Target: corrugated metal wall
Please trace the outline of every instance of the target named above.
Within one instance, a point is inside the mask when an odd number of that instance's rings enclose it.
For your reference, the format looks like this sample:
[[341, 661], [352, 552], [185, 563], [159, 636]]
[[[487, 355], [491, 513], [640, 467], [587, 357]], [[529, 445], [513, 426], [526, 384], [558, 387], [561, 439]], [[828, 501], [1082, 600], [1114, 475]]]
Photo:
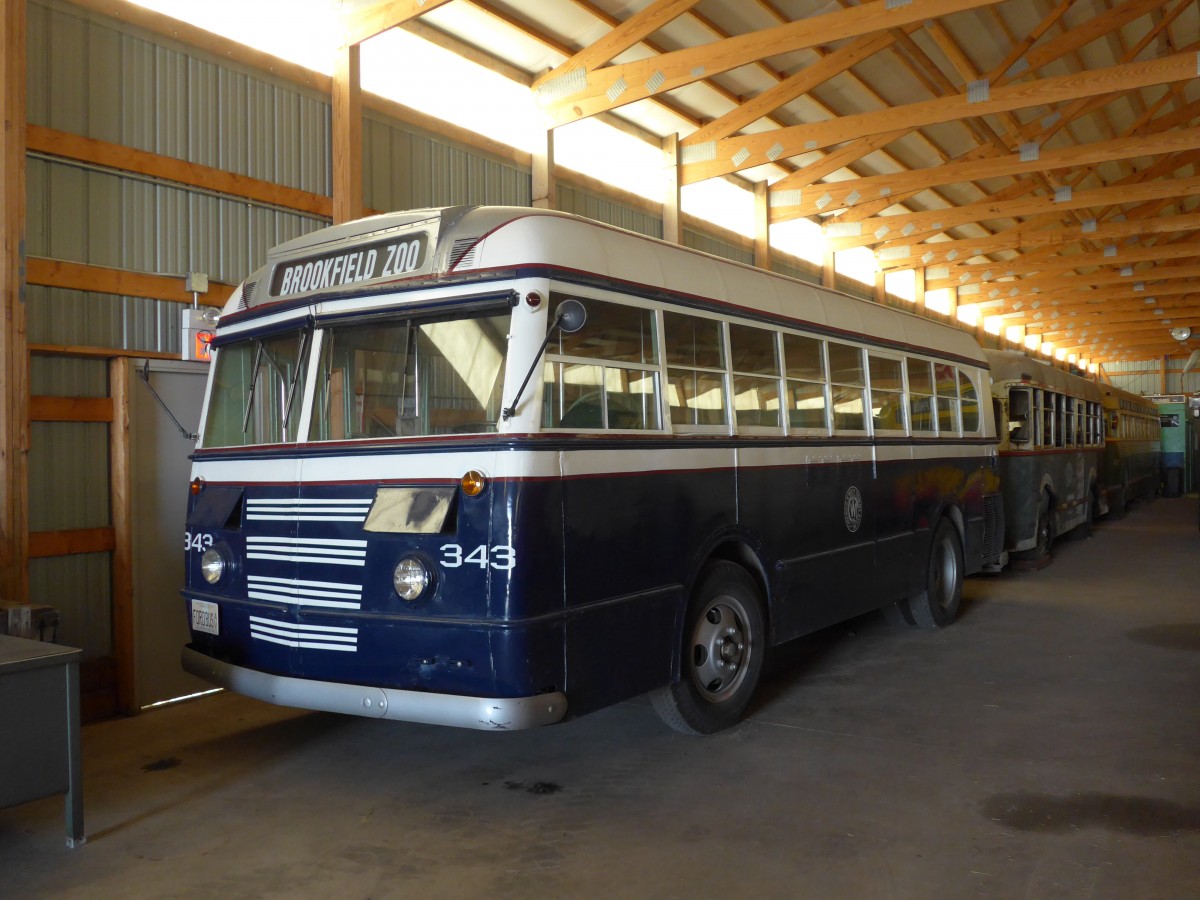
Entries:
[[365, 205], [381, 211], [425, 208], [469, 204], [529, 206], [531, 202], [531, 173], [509, 163], [493, 159], [414, 129], [369, 113], [364, 116], [363, 138], [364, 150], [363, 188]]
[[1147, 395], [1156, 395], [1166, 393], [1200, 393], [1200, 371], [1193, 370], [1183, 375], [1184, 360], [1172, 359], [1168, 364], [1165, 390], [1161, 366], [1161, 362], [1115, 362], [1105, 364], [1105, 371], [1115, 385], [1136, 394]]

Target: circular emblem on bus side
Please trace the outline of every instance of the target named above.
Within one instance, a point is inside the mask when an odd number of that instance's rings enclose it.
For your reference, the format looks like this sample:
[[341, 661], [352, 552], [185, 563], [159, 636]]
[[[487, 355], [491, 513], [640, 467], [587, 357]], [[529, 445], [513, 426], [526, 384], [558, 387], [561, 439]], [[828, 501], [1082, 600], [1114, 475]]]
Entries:
[[846, 491], [843, 508], [845, 524], [849, 532], [853, 533], [857, 531], [861, 525], [863, 513], [863, 503], [861, 495], [856, 486], [850, 486]]

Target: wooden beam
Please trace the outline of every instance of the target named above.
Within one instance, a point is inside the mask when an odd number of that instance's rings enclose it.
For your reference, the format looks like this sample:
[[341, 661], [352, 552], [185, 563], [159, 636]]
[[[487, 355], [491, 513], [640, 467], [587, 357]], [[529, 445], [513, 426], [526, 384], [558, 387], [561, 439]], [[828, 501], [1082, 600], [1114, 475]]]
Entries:
[[589, 72], [609, 61], [693, 7], [700, 0], [655, 0], [603, 36], [533, 82], [534, 89], [567, 73]]
[[174, 183], [328, 218], [331, 214], [331, 201], [329, 197], [304, 191], [178, 159], [31, 124], [27, 133], [27, 146], [29, 150], [47, 155], [137, 174]]
[[[849, 142], [825, 158], [809, 165], [773, 185], [774, 189], [785, 191], [805, 188], [834, 171], [910, 133], [910, 129], [901, 129], [894, 132]], [[1075, 0], [1060, 0], [1059, 4], [1020, 42], [1016, 43], [1000, 64], [988, 73], [988, 80], [995, 80], [1016, 67], [1023, 56], [1066, 11]]]
[[175, 360], [180, 358], [178, 353], [170, 353], [155, 351], [77, 345], [59, 345], [32, 343], [27, 346], [30, 354], [87, 358], [111, 358], [162, 359]]
[[532, 154], [531, 200], [533, 208], [546, 209], [557, 209], [557, 183], [554, 151], [555, 133], [552, 129], [547, 129], [543, 134], [543, 150]]
[[689, 184], [862, 137], [893, 131], [900, 127], [910, 128], [1076, 99], [1104, 95], [1173, 82], [1191, 81], [1197, 74], [1197, 54], [1183, 53], [1148, 61], [1130, 63], [987, 90], [986, 100], [960, 94], [836, 119], [718, 140], [703, 155], [712, 157], [684, 165], [684, 184]]
[[1111, 161], [1200, 149], [1200, 127], [1169, 131], [1159, 134], [1131, 137], [1041, 152], [1036, 160], [1023, 161], [1020, 153], [992, 157], [839, 182], [821, 184], [801, 193], [800, 203], [783, 206], [782, 199], [772, 207], [772, 221], [776, 222], [844, 209], [864, 199], [875, 199], [885, 195], [889, 203], [896, 203], [926, 188], [1004, 176], [1011, 176], [1104, 163]]
[[680, 167], [679, 163], [680, 153], [678, 134], [670, 134], [663, 138], [662, 146], [665, 171], [662, 217], [663, 241], [681, 245], [683, 241], [681, 203], [681, 186], [679, 176]]
[[746, 34], [629, 63], [605, 67], [579, 78], [571, 71], [541, 85], [537, 95], [556, 124], [564, 124], [669, 91], [764, 58], [905, 25], [958, 11], [991, 5], [1001, 0], [926, 0], [889, 9], [889, 0], [872, 0], [861, 5]]
[[374, 36], [413, 19], [444, 4], [450, 0], [379, 0], [368, 5], [353, 5], [341, 0], [343, 36], [341, 41], [345, 45], [356, 45]]
[[[727, 137], [866, 59], [893, 44], [897, 37], [888, 31], [860, 37], [809, 65], [764, 91], [744, 101], [733, 109], [682, 139], [681, 145], [688, 147]], [[919, 25], [908, 25], [905, 30], [916, 30]]]
[[114, 548], [113, 528], [108, 527], [98, 527], [42, 532], [34, 532], [29, 535], [29, 558], [33, 559], [92, 553], [109, 552]]
[[[952, 263], [959, 259], [966, 260], [986, 253], [1059, 247], [1078, 243], [1085, 240], [1102, 241], [1134, 236], [1140, 237], [1156, 234], [1200, 230], [1200, 214], [1175, 215], [1098, 224], [1093, 230], [1084, 231], [1082, 225], [1050, 230], [1038, 230], [1022, 226], [975, 239], [961, 239], [909, 245], [910, 254], [905, 256], [890, 255], [880, 259], [880, 266], [886, 270], [903, 269]], [[947, 259], [952, 252], [955, 259]]]
[[1013, 275], [1029, 273], [1049, 274], [1090, 267], [1123, 266], [1141, 262], [1154, 262], [1159, 260], [1200, 257], [1200, 242], [1143, 247], [1117, 247], [1115, 255], [1109, 256], [1104, 252], [1082, 253], [1071, 256], [1056, 256], [1028, 261], [1022, 258], [996, 263], [980, 263], [964, 265], [953, 270], [960, 274], [956, 277], [937, 279], [931, 282], [931, 289], [963, 286], [969, 284], [977, 284], [990, 279], [990, 274]]
[[[1141, 283], [1146, 285], [1146, 296], [1155, 296], [1155, 289], [1150, 287], [1150, 283], [1168, 279], [1200, 279], [1200, 265], [1183, 266], [1179, 265], [1164, 265], [1135, 269], [1129, 276], [1107, 270], [1076, 274], [1069, 277], [1048, 277], [1044, 279], [985, 283], [980, 288], [997, 287], [1006, 292], [1014, 287], [1020, 289], [1020, 299], [1027, 303], [1060, 292], [1086, 291], [1088, 285], [1108, 286], [1123, 285], [1132, 289], [1135, 284]], [[1040, 293], [1033, 294], [1035, 287]]]
[[134, 714], [140, 707], [136, 694], [136, 628], [134, 607], [133, 534], [133, 480], [130, 412], [131, 366], [127, 359], [116, 358], [109, 361], [109, 379], [113, 418], [109, 433], [110, 480], [109, 490], [112, 527], [112, 581], [113, 653], [116, 663], [116, 691], [118, 708], [126, 714]]
[[989, 307], [986, 302], [977, 304], [984, 315], [998, 315], [1010, 324], [1038, 321], [1048, 313], [1053, 316], [1056, 312], [1062, 318], [1084, 319], [1092, 316], [1118, 314], [1145, 310], [1149, 305], [1146, 299], [1154, 299], [1156, 308], [1173, 309], [1180, 308], [1184, 309], [1197, 308], [1200, 297], [1194, 285], [1181, 282], [1169, 289], [1159, 285], [1151, 292], [1138, 293], [1131, 290], [1119, 294], [1119, 289], [1105, 289], [1081, 291], [1080, 295], [1089, 299], [1045, 299], [1036, 307], [1030, 302], [1022, 303], [1019, 309], [1004, 311]]
[[[32, 284], [98, 293], [146, 298], [180, 303], [191, 304], [193, 299], [191, 293], [184, 290], [184, 276], [171, 276], [143, 273], [31, 256], [27, 262], [27, 282]], [[209, 281], [209, 292], [201, 297], [204, 305], [223, 306], [232, 294], [235, 286]]]
[[768, 184], [763, 181], [754, 183], [754, 202], [755, 240], [754, 263], [756, 267], [769, 271], [771, 266], [771, 251], [769, 237]]
[[25, 603], [28, 597], [28, 455], [30, 447], [29, 408], [29, 382], [24, 285], [26, 161], [26, 0], [0, 0], [0, 143], [0, 321], [0, 381], [4, 382], [0, 404], [0, 598], [11, 603]]
[[893, 235], [902, 240], [903, 229], [914, 235], [928, 231], [938, 233], [960, 225], [983, 221], [1049, 214], [1061, 215], [1065, 211], [1159, 199], [1171, 199], [1200, 194], [1200, 176], [1175, 180], [1163, 179], [1143, 184], [1101, 188], [1085, 191], [1071, 191], [1070, 197], [1059, 200], [1052, 196], [1042, 196], [1029, 199], [996, 203], [988, 201], [952, 208], [901, 215], [869, 218], [860, 223], [862, 233], [869, 237], [849, 238], [829, 238], [830, 243], [838, 250], [878, 243], [896, 227], [898, 231]]
[[337, 224], [360, 218], [363, 214], [362, 147], [362, 103], [360, 73], [360, 49], [358, 44], [338, 48], [332, 84], [332, 143], [333, 223]]
[[79, 422], [111, 422], [113, 417], [112, 399], [105, 397], [32, 396], [30, 400], [30, 421]]

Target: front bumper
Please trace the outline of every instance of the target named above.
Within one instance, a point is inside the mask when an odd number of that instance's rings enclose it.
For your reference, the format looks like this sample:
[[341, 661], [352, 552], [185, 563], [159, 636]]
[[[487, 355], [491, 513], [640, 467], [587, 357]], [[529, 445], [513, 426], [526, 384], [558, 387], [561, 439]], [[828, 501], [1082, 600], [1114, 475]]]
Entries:
[[221, 661], [187, 646], [182, 651], [182, 666], [189, 673], [240, 694], [280, 705], [353, 715], [485, 730], [518, 730], [556, 723], [562, 720], [567, 710], [566, 696], [560, 692], [513, 698], [474, 697], [319, 681], [271, 674]]

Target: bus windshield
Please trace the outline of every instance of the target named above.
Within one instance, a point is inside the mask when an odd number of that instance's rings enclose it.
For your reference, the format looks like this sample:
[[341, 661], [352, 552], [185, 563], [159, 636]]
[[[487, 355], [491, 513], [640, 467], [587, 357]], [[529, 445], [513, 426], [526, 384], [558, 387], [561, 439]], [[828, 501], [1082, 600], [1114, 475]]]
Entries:
[[321, 441], [494, 432], [502, 407], [502, 387], [510, 314], [506, 307], [503, 311], [453, 317], [392, 318], [329, 326], [323, 336], [309, 441]]
[[311, 330], [298, 329], [281, 334], [231, 343], [220, 347], [216, 355], [209, 410], [204, 429], [203, 446], [222, 447], [277, 443], [296, 440]]

